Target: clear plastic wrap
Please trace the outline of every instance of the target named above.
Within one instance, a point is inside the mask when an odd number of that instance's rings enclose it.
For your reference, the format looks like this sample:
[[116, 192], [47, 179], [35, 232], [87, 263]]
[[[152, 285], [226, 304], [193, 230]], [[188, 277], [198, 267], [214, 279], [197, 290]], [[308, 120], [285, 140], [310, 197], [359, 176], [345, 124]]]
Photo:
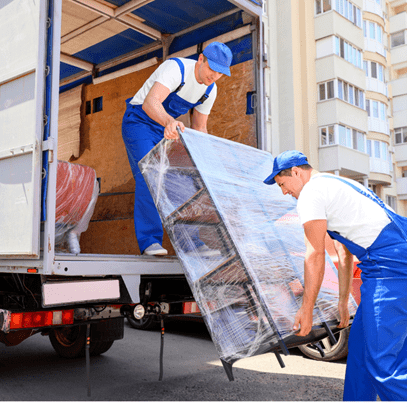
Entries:
[[[314, 334], [302, 339], [295, 334], [292, 328], [295, 315], [302, 302], [303, 284], [303, 268], [305, 252], [304, 233], [296, 211], [296, 200], [289, 196], [284, 196], [278, 186], [267, 186], [262, 181], [272, 172], [273, 158], [269, 153], [240, 144], [192, 130], [187, 128], [179, 140], [163, 140], [138, 164], [156, 204], [164, 225], [182, 265], [189, 284], [221, 359], [228, 363], [253, 355], [281, 348], [282, 342], [289, 347], [316, 340], [321, 333], [320, 327], [327, 322], [336, 327], [339, 315], [337, 309], [339, 287], [336, 268], [327, 254], [325, 277], [314, 310]], [[349, 312], [354, 316], [357, 306], [352, 297], [349, 301]]]
[[96, 177], [96, 173], [92, 168], [85, 166], [62, 161], [58, 161], [57, 172], [56, 211], [55, 242], [57, 251], [64, 250], [67, 245], [69, 252], [76, 254], [80, 253], [80, 248], [79, 241], [81, 233], [87, 230], [91, 218], [95, 207], [99, 191], [99, 186]]

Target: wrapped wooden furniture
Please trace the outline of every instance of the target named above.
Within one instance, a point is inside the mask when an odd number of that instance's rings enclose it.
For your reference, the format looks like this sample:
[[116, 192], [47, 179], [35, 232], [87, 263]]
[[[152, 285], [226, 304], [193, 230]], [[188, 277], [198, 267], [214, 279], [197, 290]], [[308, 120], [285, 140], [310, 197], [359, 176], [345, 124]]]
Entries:
[[[274, 352], [283, 368], [280, 352], [288, 355], [288, 348], [317, 341], [329, 335], [332, 339], [338, 322], [338, 279], [335, 267], [327, 254], [325, 278], [314, 309], [314, 327], [308, 337], [298, 337], [292, 329], [295, 315], [302, 302], [305, 247], [303, 229], [299, 222], [294, 198], [282, 195], [280, 187], [264, 185], [263, 180], [272, 172], [273, 158], [269, 153], [240, 144], [195, 131], [188, 129], [177, 140], [163, 140], [138, 164], [152, 194], [166, 230], [183, 267], [187, 279], [229, 378], [233, 381], [232, 364], [239, 359], [267, 352]], [[349, 312], [354, 316], [357, 306], [352, 297], [349, 301]]]

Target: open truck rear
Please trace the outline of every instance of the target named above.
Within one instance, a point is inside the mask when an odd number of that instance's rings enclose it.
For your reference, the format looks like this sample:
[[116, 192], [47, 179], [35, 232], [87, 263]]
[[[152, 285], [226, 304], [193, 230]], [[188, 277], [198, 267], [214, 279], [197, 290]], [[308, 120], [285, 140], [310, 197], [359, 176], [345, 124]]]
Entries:
[[[218, 96], [208, 122], [208, 133], [263, 149], [265, 145], [263, 88], [265, 61], [262, 27], [261, 0], [53, 0], [45, 1], [7, 0], [0, 7], [0, 48], [1, 52], [0, 97], [0, 341], [7, 345], [16, 345], [35, 333], [48, 334], [56, 351], [64, 357], [83, 356], [90, 327], [90, 354], [99, 354], [108, 350], [114, 341], [123, 337], [123, 318], [139, 303], [150, 306], [150, 313], [183, 313], [180, 303], [193, 300], [182, 270], [166, 234], [163, 245], [171, 255], [161, 259], [140, 255], [133, 227], [134, 184], [121, 135], [121, 121], [125, 108], [125, 100], [134, 95], [153, 71], [167, 58], [177, 56], [196, 58], [207, 43], [215, 40], [225, 42], [233, 51], [232, 76], [218, 81]], [[99, 190], [94, 211], [87, 230], [80, 235], [80, 254], [70, 253], [56, 244], [58, 161], [91, 168], [96, 172]]]

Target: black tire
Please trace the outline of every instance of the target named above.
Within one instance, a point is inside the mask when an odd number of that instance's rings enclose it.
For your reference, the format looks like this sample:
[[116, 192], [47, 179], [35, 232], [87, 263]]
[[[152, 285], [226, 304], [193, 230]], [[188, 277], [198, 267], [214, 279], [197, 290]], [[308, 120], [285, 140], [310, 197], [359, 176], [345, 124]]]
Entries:
[[[86, 325], [79, 325], [77, 326], [60, 328], [51, 330], [49, 336], [51, 344], [58, 355], [64, 358], [71, 359], [77, 358], [85, 356], [86, 346]], [[99, 355], [109, 350], [115, 340], [107, 341], [92, 341], [92, 337], [91, 337], [89, 353], [93, 356]]]
[[114, 340], [110, 340], [112, 341], [94, 342], [94, 347], [92, 350], [92, 344], [90, 350], [90, 355], [93, 356], [97, 356], [102, 354], [108, 351], [112, 346], [114, 342]]
[[134, 317], [129, 315], [128, 314], [127, 319], [131, 327], [135, 329], [144, 330], [153, 330], [157, 328], [159, 326], [159, 322], [157, 320], [154, 315], [152, 315], [146, 316], [139, 320], [134, 318]]
[[335, 334], [334, 334], [338, 342], [332, 346], [328, 337], [318, 342], [324, 351], [325, 355], [326, 356], [322, 357], [318, 350], [311, 348], [309, 344], [307, 345], [303, 345], [297, 346], [303, 354], [312, 359], [322, 361], [334, 361], [339, 360], [347, 356], [348, 352], [348, 342], [350, 327], [342, 330]]

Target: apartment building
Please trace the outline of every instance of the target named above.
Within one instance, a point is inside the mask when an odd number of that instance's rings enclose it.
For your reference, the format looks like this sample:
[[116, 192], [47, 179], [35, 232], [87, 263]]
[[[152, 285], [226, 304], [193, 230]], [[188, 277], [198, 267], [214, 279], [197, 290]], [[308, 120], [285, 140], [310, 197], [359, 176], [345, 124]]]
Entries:
[[270, 79], [265, 83], [266, 95], [269, 101], [267, 131], [271, 136], [267, 147], [274, 154], [289, 149], [298, 149], [306, 154], [315, 168], [354, 179], [371, 188], [387, 203], [403, 216], [407, 214], [407, 0], [268, 0], [264, 6], [264, 33], [267, 44], [266, 56]]

